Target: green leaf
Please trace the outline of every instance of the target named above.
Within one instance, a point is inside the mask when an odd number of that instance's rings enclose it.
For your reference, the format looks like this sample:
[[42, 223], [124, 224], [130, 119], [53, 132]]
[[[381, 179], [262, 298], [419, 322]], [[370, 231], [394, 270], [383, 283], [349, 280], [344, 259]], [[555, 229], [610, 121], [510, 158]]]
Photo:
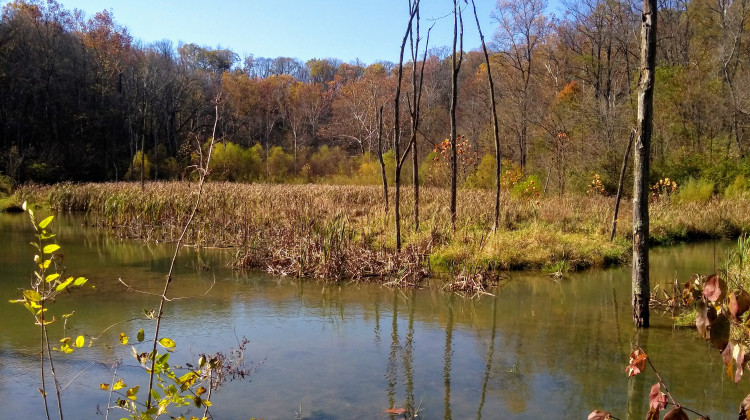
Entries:
[[83, 277], [79, 277], [74, 281], [73, 285], [76, 286], [81, 286], [87, 282], [89, 280]]
[[144, 330], [142, 328], [138, 331], [137, 336], [137, 340], [138, 342], [142, 342], [144, 339]]
[[30, 290], [28, 289], [23, 291], [23, 294], [25, 298], [32, 302], [38, 302], [42, 300], [42, 298], [40, 294], [34, 290]]
[[79, 348], [83, 347], [85, 344], [85, 338], [83, 335], [79, 335], [76, 339], [74, 345]]
[[44, 247], [42, 251], [46, 254], [50, 254], [60, 249], [60, 246], [56, 244], [51, 244], [44, 246]]
[[69, 278], [57, 285], [55, 289], [58, 292], [65, 289], [66, 288], [73, 282], [73, 277], [69, 277]]
[[45, 279], [45, 283], [46, 281], [48, 283], [53, 281], [56, 279], [60, 276], [59, 273], [49, 274]]
[[171, 351], [175, 349], [176, 344], [172, 339], [164, 337], [159, 340], [159, 344], [164, 347], [168, 350]]
[[49, 216], [46, 218], [37, 225], [42, 229], [45, 229], [52, 221], [54, 218], [54, 216]]
[[136, 395], [139, 389], [139, 386], [134, 386], [136, 387], [131, 388], [126, 391], [126, 397], [134, 401], [138, 398], [137, 397]]
[[157, 401], [161, 399], [161, 395], [154, 389], [151, 390], [151, 395], [152, 399]]

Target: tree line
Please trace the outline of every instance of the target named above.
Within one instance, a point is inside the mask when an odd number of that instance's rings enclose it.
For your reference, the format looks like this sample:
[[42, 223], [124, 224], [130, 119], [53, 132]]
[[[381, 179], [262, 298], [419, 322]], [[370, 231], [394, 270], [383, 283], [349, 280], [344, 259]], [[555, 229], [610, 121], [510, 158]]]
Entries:
[[[212, 128], [216, 98], [220, 116], [213, 178], [243, 181], [304, 182], [323, 180], [380, 184], [379, 143], [384, 154], [384, 165], [403, 165], [405, 183], [418, 177], [422, 184], [448, 186], [452, 180], [448, 165], [455, 152], [459, 184], [491, 188], [495, 181], [495, 140], [485, 57], [482, 50], [468, 51], [417, 43], [426, 31], [412, 35], [412, 50], [403, 62], [349, 63], [333, 58], [312, 59], [241, 57], [229, 49], [162, 41], [144, 46], [106, 10], [88, 18], [53, 1], [16, 1], [4, 5], [0, 26], [0, 172], [15, 182], [94, 181], [133, 179], [180, 179], [201, 152], [199, 141]], [[488, 51], [504, 174], [532, 176], [547, 193], [585, 191], [596, 174], [607, 192], [614, 193], [631, 131], [635, 128], [642, 3], [638, 0], [563, 0], [561, 18], [550, 14], [545, 0], [498, 1], [492, 14]], [[651, 179], [709, 176], [721, 187], [750, 174], [746, 156], [750, 123], [750, 47], [747, 0], [663, 0], [659, 6], [659, 31], [657, 35]], [[414, 143], [412, 158], [402, 159], [406, 142]], [[458, 2], [459, 12], [471, 13], [471, 3]], [[445, 139], [457, 138], [456, 146], [445, 147]], [[398, 86], [406, 92], [393, 102]], [[405, 144], [393, 144], [403, 133]], [[397, 104], [400, 118], [394, 131]]]

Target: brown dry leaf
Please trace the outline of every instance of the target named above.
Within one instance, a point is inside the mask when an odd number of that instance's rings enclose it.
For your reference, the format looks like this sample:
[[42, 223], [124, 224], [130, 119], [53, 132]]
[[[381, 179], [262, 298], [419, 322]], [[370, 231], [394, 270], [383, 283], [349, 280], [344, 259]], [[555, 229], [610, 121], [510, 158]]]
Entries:
[[716, 317], [716, 319], [710, 324], [710, 341], [712, 346], [723, 352], [729, 341], [730, 329], [730, 320], [722, 313]]
[[740, 406], [739, 415], [738, 420], [746, 420], [748, 419], [747, 414], [750, 409], [750, 395], [748, 395], [742, 402]]
[[599, 410], [594, 410], [593, 412], [589, 414], [587, 420], [607, 420], [611, 419], [611, 415], [610, 413]]
[[701, 337], [707, 340], [709, 339], [708, 328], [710, 324], [708, 317], [708, 307], [704, 300], [698, 300], [696, 304], [696, 327]]
[[679, 407], [675, 407], [666, 414], [663, 420], [689, 420], [689, 418], [685, 412]]
[[750, 307], [750, 295], [747, 291], [741, 290], [732, 292], [729, 296], [729, 311], [732, 315], [734, 319], [739, 319]]
[[651, 408], [647, 414], [646, 420], [659, 420], [659, 410], [652, 408]]
[[726, 294], [726, 282], [721, 278], [715, 274], [711, 274], [706, 280], [703, 289], [703, 294], [709, 301], [713, 302], [717, 302], [721, 301]]
[[660, 385], [661, 384], [657, 383], [652, 386], [649, 396], [650, 409], [658, 411], [665, 409], [667, 402], [667, 398], [665, 394], [660, 391]]
[[648, 356], [643, 351], [640, 347], [639, 347], [631, 351], [629, 363], [625, 370], [628, 374], [628, 378], [637, 375], [642, 371], [645, 366], [645, 363]]

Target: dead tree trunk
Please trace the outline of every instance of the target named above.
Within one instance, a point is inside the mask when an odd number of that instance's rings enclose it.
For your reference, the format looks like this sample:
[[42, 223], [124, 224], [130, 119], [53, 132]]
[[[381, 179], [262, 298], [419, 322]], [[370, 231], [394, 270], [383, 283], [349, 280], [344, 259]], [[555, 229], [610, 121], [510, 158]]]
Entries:
[[420, 35], [420, 20], [418, 7], [416, 13], [416, 40], [412, 32], [409, 36], [412, 61], [412, 76], [411, 80], [412, 84], [411, 100], [409, 101], [411, 122], [411, 136], [412, 166], [414, 197], [414, 229], [416, 233], [419, 229], [419, 170], [417, 140], [417, 135], [419, 128], [422, 87], [424, 78], [424, 69], [427, 57], [429, 42], [429, 38], [432, 27], [428, 28], [422, 61], [419, 73], [417, 77], [417, 61], [419, 53]]
[[[458, 85], [458, 76], [463, 58], [463, 24], [461, 11], [457, 4], [458, 0], [453, 0], [454, 30], [452, 57], [451, 101], [450, 102], [450, 122], [451, 132], [450, 136], [451, 158], [451, 192], [450, 203], [451, 225], [454, 232], [456, 227], [457, 205], [457, 172], [458, 168], [457, 151], [457, 138], [456, 115]], [[457, 45], [460, 41], [459, 50], [457, 53]]]
[[499, 135], [499, 128], [496, 109], [495, 92], [491, 69], [490, 60], [487, 48], [478, 17], [474, 0], [472, 0], [473, 11], [481, 41], [484, 55], [487, 67], [489, 87], [490, 91], [491, 111], [493, 120], [493, 124], [495, 145], [496, 171], [495, 198], [493, 232], [497, 232], [499, 225], [500, 191], [501, 179], [501, 151]]
[[641, 35], [641, 65], [638, 96], [638, 119], [634, 158], [633, 224], [632, 304], [633, 308], [633, 319], [635, 326], [645, 328], [649, 327], [649, 303], [650, 297], [648, 244], [649, 238], [648, 185], [651, 134], [652, 129], [654, 77], [656, 51], [657, 7], [656, 0], [643, 0], [643, 9]]
[[400, 203], [400, 188], [401, 184], [400, 179], [402, 164], [412, 145], [411, 141], [405, 150], [402, 159], [400, 145], [401, 136], [400, 117], [400, 107], [401, 85], [403, 78], [403, 59], [405, 46], [408, 38], [412, 32], [412, 26], [414, 19], [418, 12], [419, 4], [419, 0], [416, 0], [413, 5], [410, 0], [410, 16], [406, 31], [402, 40], [400, 51], [400, 57], [398, 67], [398, 71], [397, 84], [394, 105], [394, 149], [396, 162], [394, 182], [395, 190], [394, 204], [395, 216], [396, 249], [399, 253], [401, 249]]
[[378, 114], [378, 156], [381, 169], [382, 183], [383, 184], [384, 210], [387, 217], [389, 209], [388, 188], [386, 171], [383, 157], [382, 146], [382, 133], [383, 111], [383, 106], [380, 106]]

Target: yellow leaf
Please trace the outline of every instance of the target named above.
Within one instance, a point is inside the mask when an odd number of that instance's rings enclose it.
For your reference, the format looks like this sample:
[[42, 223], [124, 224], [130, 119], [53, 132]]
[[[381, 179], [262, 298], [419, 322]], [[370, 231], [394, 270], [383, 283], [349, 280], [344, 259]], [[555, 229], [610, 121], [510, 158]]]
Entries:
[[50, 245], [46, 245], [43, 249], [43, 253], [48, 254], [54, 253], [56, 251], [60, 249], [60, 246], [56, 244], [48, 244]]
[[109, 384], [103, 383], [102, 383], [99, 385], [100, 389], [105, 390], [109, 390]]
[[75, 342], [75, 346], [79, 348], [83, 347], [85, 343], [85, 338], [83, 335], [79, 335], [76, 339]]
[[127, 386], [122, 379], [119, 379], [112, 387], [113, 390], [118, 390], [126, 387]]
[[139, 386], [136, 386], [132, 388], [128, 390], [127, 390], [126, 394], [127, 398], [128, 398], [134, 401], [138, 398], [137, 397], [136, 395], [139, 389]]
[[126, 345], [129, 341], [129, 337], [124, 333], [121, 333], [119, 339], [119, 340], [122, 345]]
[[175, 349], [176, 344], [172, 339], [164, 337], [159, 340], [159, 344], [171, 351]]
[[48, 275], [45, 280], [48, 283], [53, 281], [59, 277], [59, 274], [57, 273], [53, 273], [55, 274]]
[[54, 216], [49, 216], [40, 222], [38, 226], [42, 229], [45, 229], [54, 218]]

